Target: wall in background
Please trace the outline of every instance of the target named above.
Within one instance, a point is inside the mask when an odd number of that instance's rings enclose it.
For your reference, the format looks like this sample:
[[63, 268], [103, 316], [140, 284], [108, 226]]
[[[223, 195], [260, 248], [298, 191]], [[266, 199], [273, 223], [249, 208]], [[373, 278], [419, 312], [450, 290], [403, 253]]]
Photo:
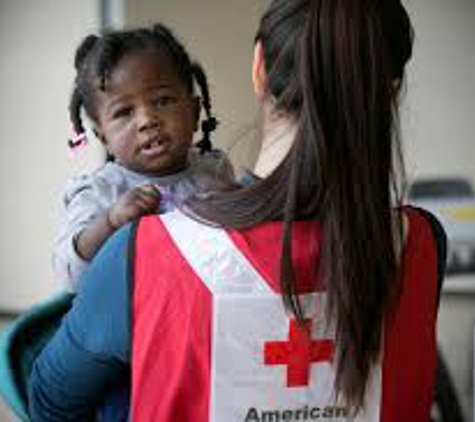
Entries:
[[475, 181], [475, 2], [471, 0], [407, 0], [406, 4], [414, 24], [416, 34], [414, 56], [409, 66], [408, 79], [408, 94], [403, 117], [404, 127], [404, 140], [406, 147], [406, 157], [410, 176], [461, 175]]
[[66, 140], [68, 132], [68, 120], [67, 107], [73, 79], [73, 56], [76, 46], [88, 32], [96, 30], [99, 23], [99, 9], [97, 0], [43, 0], [39, 2], [24, 0], [0, 0], [0, 54], [1, 58], [0, 75], [0, 206], [0, 311], [12, 311], [22, 309], [59, 289], [59, 281], [52, 280], [51, 265], [51, 246], [53, 234], [59, 222], [60, 191], [69, 177], [99, 164], [102, 159], [101, 151], [93, 147], [79, 160], [70, 160], [67, 153]]

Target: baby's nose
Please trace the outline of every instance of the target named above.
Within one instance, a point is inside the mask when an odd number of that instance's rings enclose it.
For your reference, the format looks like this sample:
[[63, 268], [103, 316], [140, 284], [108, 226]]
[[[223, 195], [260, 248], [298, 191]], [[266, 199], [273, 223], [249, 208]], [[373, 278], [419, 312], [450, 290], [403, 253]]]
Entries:
[[160, 125], [160, 120], [158, 114], [152, 107], [142, 107], [137, 114], [137, 126], [140, 131], [146, 130]]

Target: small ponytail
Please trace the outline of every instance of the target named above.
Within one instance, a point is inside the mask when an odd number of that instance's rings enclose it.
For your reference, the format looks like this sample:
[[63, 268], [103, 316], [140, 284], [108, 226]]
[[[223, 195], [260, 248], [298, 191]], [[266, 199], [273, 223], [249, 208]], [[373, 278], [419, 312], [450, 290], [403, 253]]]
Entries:
[[68, 145], [71, 150], [77, 147], [82, 143], [78, 141], [78, 137], [82, 136], [85, 132], [81, 117], [82, 101], [81, 95], [77, 87], [75, 87], [70, 100], [69, 110], [70, 114], [70, 119], [72, 127], [72, 132], [68, 141]]
[[84, 63], [87, 57], [90, 53], [96, 46], [99, 41], [99, 37], [91, 34], [86, 37], [79, 46], [76, 51], [74, 60], [74, 64], [76, 71], [80, 71], [80, 70]]
[[212, 150], [211, 133], [216, 130], [218, 123], [217, 119], [212, 115], [210, 98], [207, 78], [200, 64], [194, 62], [192, 65], [192, 71], [195, 79], [200, 88], [202, 96], [202, 104], [207, 118], [201, 122], [201, 127], [203, 134], [203, 139], [196, 144], [199, 147], [202, 154]]
[[91, 53], [97, 46], [100, 38], [95, 35], [88, 35], [82, 42], [77, 49], [74, 59], [74, 64], [77, 74], [69, 105], [69, 112], [72, 131], [68, 140], [68, 145], [70, 149], [74, 149], [82, 145], [85, 137], [85, 129], [82, 120], [81, 114], [82, 108], [86, 106], [83, 93], [86, 89], [84, 86], [84, 75], [88, 72], [87, 65]]

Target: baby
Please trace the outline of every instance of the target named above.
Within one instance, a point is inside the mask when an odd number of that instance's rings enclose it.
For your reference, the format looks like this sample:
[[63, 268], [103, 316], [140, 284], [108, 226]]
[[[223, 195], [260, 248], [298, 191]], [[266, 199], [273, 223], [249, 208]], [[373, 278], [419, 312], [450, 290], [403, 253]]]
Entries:
[[[107, 238], [122, 225], [142, 215], [166, 211], [191, 194], [215, 189], [218, 183], [225, 184], [234, 180], [233, 168], [222, 151], [211, 148], [210, 134], [216, 127], [216, 121], [212, 115], [206, 76], [199, 65], [191, 62], [184, 48], [167, 27], [157, 24], [153, 28], [110, 32], [102, 36], [88, 35], [76, 51], [75, 65], [77, 74], [70, 104], [70, 113], [75, 134], [69, 141], [70, 148], [77, 149], [86, 142], [81, 115], [83, 109], [92, 122], [94, 131], [106, 150], [109, 160], [103, 167], [90, 174], [72, 180], [66, 188], [65, 198], [66, 218], [56, 242], [53, 259], [56, 277], [75, 291], [81, 273]], [[197, 145], [193, 146], [193, 137], [198, 128], [201, 105], [207, 115], [201, 125], [203, 138]], [[196, 97], [194, 87], [195, 83], [201, 89], [202, 98]]]

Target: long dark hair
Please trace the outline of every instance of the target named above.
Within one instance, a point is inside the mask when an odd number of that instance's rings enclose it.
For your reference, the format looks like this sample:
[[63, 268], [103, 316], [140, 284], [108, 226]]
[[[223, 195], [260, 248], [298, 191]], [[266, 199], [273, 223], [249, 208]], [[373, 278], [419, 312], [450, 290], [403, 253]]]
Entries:
[[268, 177], [251, 185], [192, 203], [195, 212], [203, 217], [228, 227], [243, 228], [271, 220], [284, 222], [280, 279], [285, 305], [299, 320], [304, 320], [296, 291], [290, 243], [293, 220], [317, 220], [321, 222], [323, 235], [321, 258], [315, 264], [327, 283], [328, 301], [327, 316], [336, 328], [337, 353], [335, 390], [355, 411], [362, 406], [370, 370], [380, 356], [384, 318], [393, 300], [399, 292], [396, 274], [398, 265], [396, 246], [403, 236], [401, 218], [391, 210], [401, 202], [398, 180], [404, 178], [395, 171], [403, 168], [398, 137], [398, 96], [403, 78], [405, 65], [412, 53], [413, 32], [409, 18], [399, 0], [274, 0], [261, 20], [256, 39], [262, 43], [268, 81], [268, 95], [273, 98], [274, 108], [291, 116], [297, 123], [297, 134], [290, 151], [284, 160]]
[[[206, 117], [202, 122], [201, 126], [203, 138], [197, 145], [202, 152], [210, 151], [212, 147], [210, 135], [216, 129], [217, 121], [212, 113], [211, 101], [206, 74], [200, 64], [196, 62], [192, 62], [184, 46], [167, 26], [158, 23], [149, 28], [139, 28], [120, 31], [109, 30], [99, 35], [89, 34], [76, 49], [75, 60], [76, 78], [69, 106], [70, 118], [75, 132], [79, 134], [84, 132], [84, 127], [81, 115], [83, 108], [91, 119], [97, 120], [96, 95], [98, 89], [106, 91], [108, 80], [118, 63], [126, 56], [148, 49], [152, 50], [162, 57], [163, 52], [174, 66], [180, 79], [190, 94], [194, 92], [194, 81], [201, 90], [201, 101]], [[70, 139], [69, 146], [74, 147]]]

